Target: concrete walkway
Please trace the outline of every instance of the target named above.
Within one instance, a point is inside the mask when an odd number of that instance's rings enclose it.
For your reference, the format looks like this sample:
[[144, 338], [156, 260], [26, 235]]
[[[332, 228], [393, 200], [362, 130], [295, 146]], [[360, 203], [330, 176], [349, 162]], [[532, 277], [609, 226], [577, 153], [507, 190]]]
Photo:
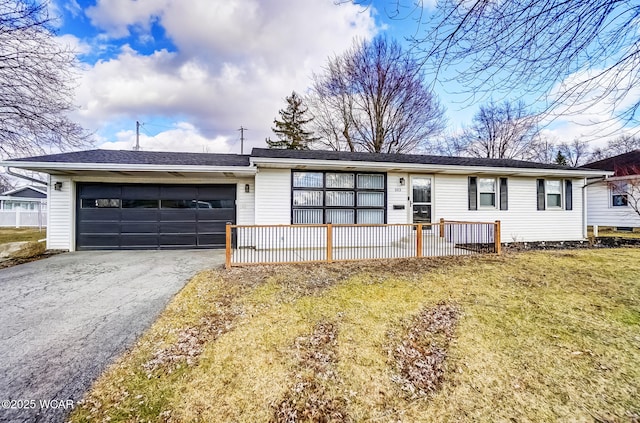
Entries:
[[38, 261], [0, 270], [0, 412], [0, 421], [23, 422], [62, 422], [73, 404], [80, 400], [97, 376], [120, 354], [130, 347], [143, 331], [148, 328], [171, 299], [195, 273], [203, 269], [220, 266], [224, 261], [224, 250], [190, 250], [186, 251], [112, 251], [66, 253]]

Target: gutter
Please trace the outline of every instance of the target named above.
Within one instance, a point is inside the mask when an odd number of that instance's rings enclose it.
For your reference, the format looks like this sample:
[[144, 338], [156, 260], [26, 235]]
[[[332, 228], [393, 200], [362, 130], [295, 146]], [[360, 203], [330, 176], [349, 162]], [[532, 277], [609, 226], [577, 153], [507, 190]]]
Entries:
[[345, 167], [364, 168], [385, 171], [391, 168], [397, 168], [403, 171], [433, 172], [459, 174], [472, 174], [481, 173], [527, 175], [532, 176], [545, 176], [549, 175], [558, 176], [586, 177], [590, 178], [613, 174], [613, 172], [597, 170], [533, 168], [519, 167], [504, 167], [457, 165], [426, 164], [412, 163], [378, 162], [331, 160], [273, 158], [251, 157], [249, 162], [259, 167], [280, 166], [298, 170], [302, 165], [307, 169], [334, 167]]
[[[249, 166], [210, 166], [188, 165], [160, 165], [140, 164], [86, 163], [35, 162], [24, 161], [18, 162], [7, 161], [0, 163], [3, 165], [23, 168], [32, 170], [35, 169], [43, 169], [42, 171], [52, 170], [93, 171], [127, 171], [134, 172], [138, 171], [157, 172], [171, 172], [169, 171], [188, 173], [222, 173], [226, 172], [247, 175], [254, 175], [256, 171], [255, 167]], [[44, 183], [40, 181], [37, 183]]]
[[44, 181], [24, 175], [13, 172], [9, 166], [8, 165], [5, 169], [7, 174], [15, 177], [27, 180], [31, 182], [48, 186], [48, 183]]

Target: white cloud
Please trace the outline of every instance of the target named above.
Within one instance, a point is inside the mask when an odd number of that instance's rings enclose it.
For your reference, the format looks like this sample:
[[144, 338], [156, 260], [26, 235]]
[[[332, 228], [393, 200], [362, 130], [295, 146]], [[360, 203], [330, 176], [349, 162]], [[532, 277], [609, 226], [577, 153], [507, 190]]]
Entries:
[[602, 147], [606, 145], [607, 141], [625, 134], [633, 134], [638, 132], [638, 128], [628, 124], [620, 115], [640, 99], [640, 87], [635, 79], [637, 78], [635, 69], [625, 72], [623, 68], [618, 72], [603, 72], [603, 69], [590, 69], [569, 75], [566, 79], [552, 89], [549, 97], [559, 103], [550, 119], [555, 119], [544, 131], [545, 135], [554, 137], [562, 142], [569, 142], [576, 138], [584, 141], [588, 141], [592, 147]]
[[[208, 152], [227, 153], [231, 152], [229, 140], [225, 137], [219, 136], [212, 139], [203, 136], [193, 125], [183, 122], [176, 124], [174, 129], [170, 129], [153, 136], [140, 132], [139, 143], [141, 150], [145, 151], [171, 151], [194, 152]], [[136, 142], [136, 134], [134, 129], [129, 131], [121, 131], [116, 134], [116, 140], [103, 142], [99, 144], [99, 148], [119, 150], [131, 150]]]
[[69, 34], [62, 34], [64, 35], [57, 36], [56, 40], [59, 45], [66, 49], [69, 49], [76, 52], [77, 54], [81, 55], [89, 53], [91, 51], [91, 47], [85, 42], [81, 40], [77, 37], [73, 35]]
[[[96, 6], [86, 10], [93, 24], [104, 30], [107, 37], [124, 37], [130, 34], [130, 29], [145, 29], [156, 18], [178, 50], [174, 52], [160, 50], [145, 56], [125, 44], [116, 57], [87, 66], [77, 96], [80, 109], [76, 116], [86, 127], [98, 130], [116, 119], [129, 118], [134, 121], [140, 116], [158, 116], [188, 121], [201, 131], [203, 137], [212, 140], [221, 135], [231, 136], [242, 125], [250, 129], [246, 134], [249, 146], [264, 145], [264, 138], [272, 135], [270, 128], [278, 110], [285, 107], [284, 98], [293, 90], [304, 92], [309, 84], [312, 71], [320, 71], [328, 56], [339, 53], [350, 46], [354, 37], [371, 38], [377, 30], [371, 13], [351, 4], [337, 5], [331, 0], [316, 1], [259, 0], [231, 0], [224, 2], [211, 2], [207, 0], [192, 0], [187, 7], [184, 1], [168, 0], [145, 2], [126, 0], [99, 0]], [[221, 144], [215, 144], [213, 148], [226, 148]]]

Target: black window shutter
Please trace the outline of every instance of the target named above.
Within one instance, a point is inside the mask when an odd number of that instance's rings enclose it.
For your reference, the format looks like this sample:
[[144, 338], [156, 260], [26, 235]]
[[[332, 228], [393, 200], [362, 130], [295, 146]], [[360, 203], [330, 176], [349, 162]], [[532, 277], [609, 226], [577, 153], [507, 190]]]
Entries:
[[508, 193], [507, 178], [500, 178], [500, 210], [508, 210]]
[[477, 210], [477, 178], [475, 177], [469, 177], [468, 180], [468, 198], [469, 210]]
[[565, 209], [568, 210], [572, 210], [572, 196], [573, 192], [572, 187], [572, 181], [570, 180], [565, 180]]
[[545, 180], [543, 179], [537, 179], [537, 210], [545, 210]]

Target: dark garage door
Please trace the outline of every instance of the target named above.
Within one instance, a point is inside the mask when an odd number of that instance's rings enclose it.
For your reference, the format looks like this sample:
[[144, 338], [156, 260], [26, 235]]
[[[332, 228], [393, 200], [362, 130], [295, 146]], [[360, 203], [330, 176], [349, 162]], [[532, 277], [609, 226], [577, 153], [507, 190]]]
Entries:
[[77, 222], [76, 241], [78, 250], [103, 249], [165, 249], [188, 248], [223, 248], [225, 243], [225, 226], [227, 222], [235, 223], [235, 207], [236, 185], [127, 185], [84, 183], [79, 183], [77, 187]]

